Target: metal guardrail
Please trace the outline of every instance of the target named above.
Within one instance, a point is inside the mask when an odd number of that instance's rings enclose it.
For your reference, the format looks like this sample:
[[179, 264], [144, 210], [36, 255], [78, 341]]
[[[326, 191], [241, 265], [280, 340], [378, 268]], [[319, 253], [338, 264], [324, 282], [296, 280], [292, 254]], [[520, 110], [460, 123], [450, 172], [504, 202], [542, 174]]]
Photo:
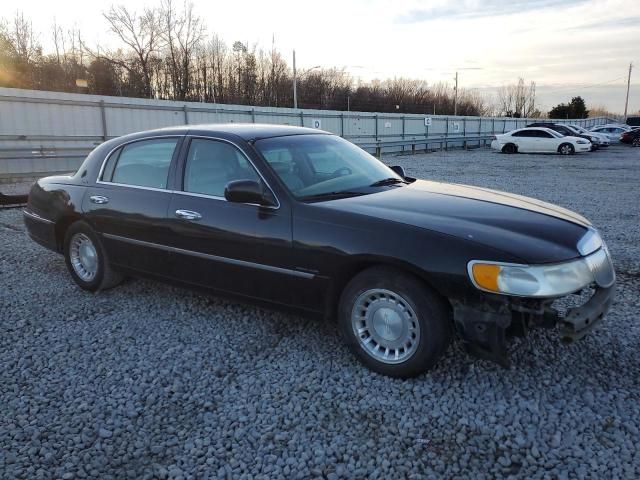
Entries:
[[[422, 149], [479, 146], [485, 145], [492, 135], [523, 126], [534, 119], [499, 117], [474, 117], [421, 114], [333, 111], [169, 101], [163, 100], [126, 98], [0, 88], [0, 181], [4, 180], [53, 172], [67, 172], [76, 168], [84, 157], [98, 144], [126, 133], [164, 126], [184, 124], [242, 122], [296, 125], [323, 129], [343, 137], [380, 156], [384, 152]], [[609, 121], [604, 118], [571, 120], [586, 127]]]
[[447, 150], [450, 145], [460, 146], [461, 148], [466, 149], [473, 145], [477, 145], [477, 147], [485, 147], [487, 142], [495, 137], [492, 133], [485, 135], [449, 136], [439, 136], [409, 139], [390, 141], [381, 141], [357, 143], [363, 148], [369, 148], [374, 149], [377, 157], [381, 156], [383, 148], [402, 147], [401, 153], [405, 152], [404, 147], [411, 147], [411, 153], [415, 154], [419, 149], [418, 147], [424, 145], [424, 150], [428, 151], [430, 145], [438, 145], [438, 149], [443, 150]]

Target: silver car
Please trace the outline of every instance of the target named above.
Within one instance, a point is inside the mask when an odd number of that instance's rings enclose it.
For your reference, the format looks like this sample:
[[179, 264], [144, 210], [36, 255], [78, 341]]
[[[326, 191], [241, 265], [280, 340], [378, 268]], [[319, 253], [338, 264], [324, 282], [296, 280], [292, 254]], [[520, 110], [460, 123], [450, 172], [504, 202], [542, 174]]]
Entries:
[[578, 134], [583, 135], [588, 135], [597, 139], [597, 145], [600, 147], [608, 147], [611, 143], [609, 138], [606, 134], [586, 130], [586, 129], [580, 126], [576, 125], [566, 125], [566, 127], [574, 131]]
[[624, 132], [629, 131], [628, 127], [620, 125], [600, 125], [602, 126], [597, 126], [590, 129], [591, 132], [600, 133], [606, 135], [609, 139], [611, 143], [616, 143], [620, 141], [620, 137]]

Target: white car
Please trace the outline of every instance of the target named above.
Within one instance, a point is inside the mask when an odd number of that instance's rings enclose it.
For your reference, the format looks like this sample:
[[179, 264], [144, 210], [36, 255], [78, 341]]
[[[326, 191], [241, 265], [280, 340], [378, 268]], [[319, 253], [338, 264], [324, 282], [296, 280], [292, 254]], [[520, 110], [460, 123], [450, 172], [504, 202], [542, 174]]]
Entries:
[[622, 134], [623, 133], [630, 130], [630, 128], [622, 125], [608, 124], [610, 125], [602, 125], [594, 127], [590, 129], [591, 132], [600, 133], [606, 135], [609, 139], [611, 143], [619, 142]]
[[492, 149], [505, 153], [559, 153], [563, 155], [569, 155], [580, 152], [589, 152], [591, 149], [591, 142], [583, 138], [570, 136], [564, 136], [555, 131], [548, 128], [538, 127], [527, 127], [496, 136], [491, 145]]
[[580, 126], [576, 125], [565, 125], [569, 128], [573, 130], [577, 133], [583, 135], [587, 135], [595, 137], [598, 141], [598, 145], [601, 147], [606, 147], [610, 146], [610, 141], [608, 136], [602, 133], [592, 132]]

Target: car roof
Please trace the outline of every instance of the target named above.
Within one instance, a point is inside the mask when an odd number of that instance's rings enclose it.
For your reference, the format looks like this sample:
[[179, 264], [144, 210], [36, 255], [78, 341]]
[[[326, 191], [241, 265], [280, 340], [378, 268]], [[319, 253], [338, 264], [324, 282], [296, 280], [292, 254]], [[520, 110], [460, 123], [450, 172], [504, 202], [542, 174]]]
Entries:
[[266, 138], [285, 136], [311, 134], [320, 134], [331, 135], [331, 133], [319, 129], [302, 127], [285, 125], [261, 124], [227, 123], [221, 123], [217, 124], [205, 124], [165, 127], [138, 133], [153, 134], [167, 134], [171, 135], [180, 134], [194, 134], [198, 135], [217, 134], [229, 134], [237, 136], [247, 141], [253, 141]]
[[549, 132], [558, 133], [558, 132], [546, 127], [537, 126], [535, 127], [525, 127], [518, 129], [517, 129], [513, 131], [532, 130], [537, 130]]

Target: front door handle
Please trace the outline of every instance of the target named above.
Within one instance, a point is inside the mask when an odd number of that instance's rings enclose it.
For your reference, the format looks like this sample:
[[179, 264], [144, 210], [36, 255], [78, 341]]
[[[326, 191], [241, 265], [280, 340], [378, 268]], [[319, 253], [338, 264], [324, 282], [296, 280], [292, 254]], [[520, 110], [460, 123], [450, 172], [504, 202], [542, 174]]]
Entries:
[[109, 202], [109, 198], [104, 196], [96, 195], [90, 197], [90, 201], [95, 204], [105, 204]]
[[176, 217], [189, 220], [198, 220], [202, 218], [202, 216], [200, 213], [193, 211], [180, 209], [175, 211], [175, 213]]

